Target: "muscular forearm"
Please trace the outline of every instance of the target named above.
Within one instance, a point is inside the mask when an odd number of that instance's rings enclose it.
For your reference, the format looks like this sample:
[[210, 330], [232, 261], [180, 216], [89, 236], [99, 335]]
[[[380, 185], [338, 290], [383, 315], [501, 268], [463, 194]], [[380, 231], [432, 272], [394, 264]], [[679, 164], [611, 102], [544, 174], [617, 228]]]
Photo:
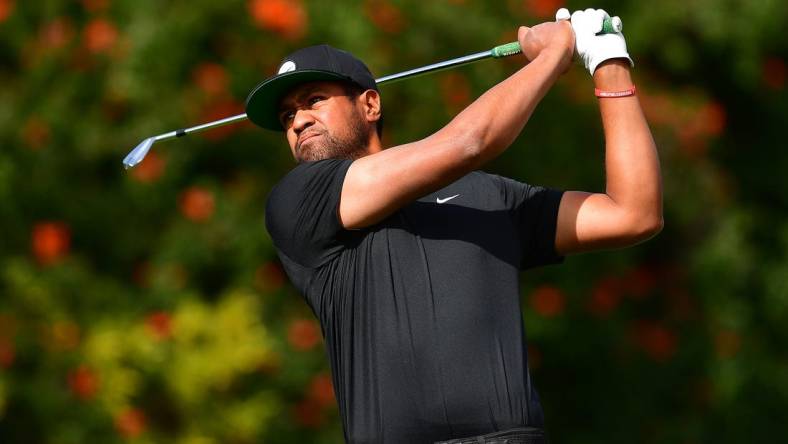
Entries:
[[[599, 99], [606, 144], [605, 164], [606, 168], [606, 193], [620, 208], [644, 225], [662, 225], [662, 185], [657, 151], [649, 128], [636, 95], [627, 97]], [[629, 89], [633, 84], [628, 63], [612, 59], [600, 66], [594, 73], [594, 82], [597, 88], [606, 91], [619, 91]]]
[[463, 138], [472, 148], [466, 152], [473, 158], [474, 169], [498, 155], [510, 145], [521, 131], [539, 102], [560, 75], [562, 54], [557, 51], [544, 50], [529, 64], [485, 93], [465, 109], [442, 130], [442, 136]]

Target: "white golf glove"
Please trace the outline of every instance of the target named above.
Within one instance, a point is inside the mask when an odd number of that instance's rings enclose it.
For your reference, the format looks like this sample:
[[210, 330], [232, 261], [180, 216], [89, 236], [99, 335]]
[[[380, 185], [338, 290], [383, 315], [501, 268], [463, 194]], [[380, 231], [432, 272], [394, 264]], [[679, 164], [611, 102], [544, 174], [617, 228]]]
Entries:
[[[627, 59], [632, 67], [634, 64], [627, 51], [625, 39], [621, 32], [596, 35], [603, 29], [603, 21], [610, 16], [602, 9], [589, 9], [582, 11], [575, 11], [571, 16], [571, 23], [575, 34], [576, 52], [578, 57], [589, 71], [592, 77], [597, 66], [606, 60], [620, 58]], [[566, 12], [558, 11], [565, 18]]]

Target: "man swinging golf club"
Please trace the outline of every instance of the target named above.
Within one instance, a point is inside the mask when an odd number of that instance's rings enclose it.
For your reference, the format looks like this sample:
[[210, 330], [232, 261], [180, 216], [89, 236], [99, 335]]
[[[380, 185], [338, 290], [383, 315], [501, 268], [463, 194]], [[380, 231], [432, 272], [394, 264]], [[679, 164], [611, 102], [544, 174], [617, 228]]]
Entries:
[[[442, 129], [419, 141], [384, 149], [380, 141], [382, 102], [373, 77], [363, 63], [347, 53], [327, 46], [308, 47], [285, 58], [277, 74], [260, 84], [247, 99], [247, 117], [261, 127], [284, 132], [297, 165], [272, 190], [266, 206], [266, 225], [288, 276], [319, 319], [324, 337], [345, 434], [348, 443], [544, 443], [544, 420], [539, 398], [530, 378], [521, 311], [518, 271], [561, 261], [570, 253], [632, 245], [653, 236], [662, 229], [661, 179], [656, 148], [642, 112], [630, 76], [631, 63], [622, 33], [598, 35], [607, 13], [589, 8], [563, 20], [519, 28], [518, 40], [529, 63], [479, 97]], [[544, 95], [571, 63], [575, 53], [594, 78], [606, 138], [606, 193], [552, 190], [476, 171], [511, 145]]]

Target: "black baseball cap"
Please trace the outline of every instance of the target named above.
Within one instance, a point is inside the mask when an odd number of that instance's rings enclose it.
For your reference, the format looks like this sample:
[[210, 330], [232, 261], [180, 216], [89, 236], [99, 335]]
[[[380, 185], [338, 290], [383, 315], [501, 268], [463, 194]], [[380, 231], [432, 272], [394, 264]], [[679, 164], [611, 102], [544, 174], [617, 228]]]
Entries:
[[246, 114], [250, 121], [263, 128], [278, 131], [283, 131], [278, 114], [279, 103], [290, 90], [300, 84], [316, 81], [346, 81], [354, 83], [365, 89], [379, 90], [375, 80], [365, 64], [348, 52], [334, 48], [324, 44], [301, 49], [285, 57], [280, 64], [277, 74], [265, 80], [255, 87], [249, 95], [246, 101]]

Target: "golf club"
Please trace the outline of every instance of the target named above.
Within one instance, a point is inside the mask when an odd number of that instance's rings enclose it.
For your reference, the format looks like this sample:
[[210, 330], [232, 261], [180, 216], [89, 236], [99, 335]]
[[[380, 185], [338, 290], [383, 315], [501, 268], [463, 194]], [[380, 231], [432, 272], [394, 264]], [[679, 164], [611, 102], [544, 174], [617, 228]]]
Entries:
[[[432, 64], [379, 78], [375, 81], [379, 85], [459, 66], [489, 58], [502, 58], [522, 53], [519, 42], [511, 42], [488, 50]], [[187, 128], [180, 129], [147, 138], [134, 148], [122, 161], [126, 169], [133, 167], [142, 161], [149, 151], [154, 142], [167, 140], [241, 121], [247, 119], [247, 115], [244, 113], [222, 119]], [[621, 32], [623, 25], [618, 16], [611, 18], [605, 18], [601, 34]], [[569, 11], [563, 8], [557, 15], [557, 19], [569, 19]]]

